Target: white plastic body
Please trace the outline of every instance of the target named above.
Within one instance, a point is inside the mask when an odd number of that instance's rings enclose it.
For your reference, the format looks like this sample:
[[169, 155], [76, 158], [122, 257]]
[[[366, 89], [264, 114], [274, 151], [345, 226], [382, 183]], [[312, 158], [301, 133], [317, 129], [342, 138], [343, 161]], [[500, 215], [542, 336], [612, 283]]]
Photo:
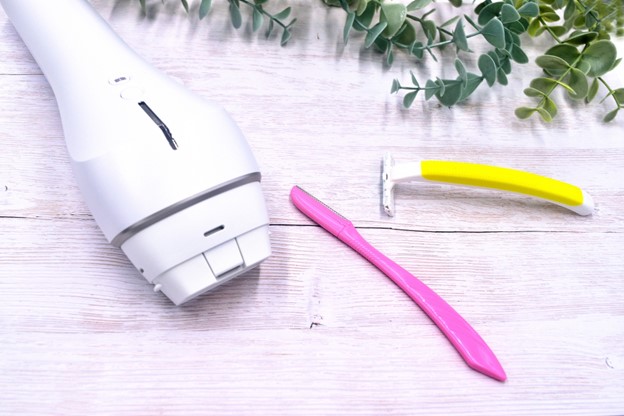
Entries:
[[[422, 161], [413, 161], [396, 164], [390, 153], [384, 155], [382, 166], [382, 205], [387, 215], [392, 217], [395, 213], [394, 186], [399, 183], [411, 181], [417, 182], [442, 183], [429, 180], [423, 177], [421, 165]], [[594, 210], [594, 206], [593, 197], [581, 189], [584, 202], [580, 205], [571, 205], [560, 203], [549, 199], [537, 198], [558, 205], [583, 216], [591, 215]], [[455, 186], [474, 187], [469, 185], [451, 184]]]
[[[259, 168], [245, 139], [236, 125], [221, 107], [194, 94], [144, 61], [117, 36], [86, 0], [0, 0], [7, 14], [49, 81], [57, 100], [69, 153], [77, 180], [92, 213], [109, 242], [121, 247], [135, 266], [152, 282], [178, 305], [253, 267], [269, 256], [268, 217], [260, 184]], [[218, 276], [209, 262], [210, 251], [229, 243], [238, 245], [239, 257], [233, 250], [222, 251], [232, 267]], [[145, 102], [171, 132], [179, 147], [174, 150], [160, 128], [140, 105]]]

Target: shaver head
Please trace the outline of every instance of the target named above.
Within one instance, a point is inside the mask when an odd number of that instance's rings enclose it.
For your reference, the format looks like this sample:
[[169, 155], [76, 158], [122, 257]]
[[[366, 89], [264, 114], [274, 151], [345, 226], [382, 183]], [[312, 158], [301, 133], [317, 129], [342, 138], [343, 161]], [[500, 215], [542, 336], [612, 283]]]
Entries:
[[390, 153], [386, 153], [383, 158], [381, 175], [382, 185], [382, 205], [385, 211], [388, 216], [394, 216], [395, 205], [393, 191], [395, 184], [393, 177], [394, 159]]
[[129, 237], [120, 247], [143, 276], [154, 285], [154, 291], [161, 291], [178, 306], [251, 269], [268, 257], [271, 253], [266, 210], [258, 208], [264, 207], [264, 199], [258, 182], [251, 182], [203, 200], [163, 218]]

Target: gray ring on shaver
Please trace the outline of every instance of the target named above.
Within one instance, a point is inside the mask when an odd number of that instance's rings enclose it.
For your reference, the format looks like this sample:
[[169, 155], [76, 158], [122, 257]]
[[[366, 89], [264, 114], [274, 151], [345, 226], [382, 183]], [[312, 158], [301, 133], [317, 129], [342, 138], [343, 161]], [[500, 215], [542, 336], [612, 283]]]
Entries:
[[116, 247], [121, 247], [122, 244], [136, 234], [163, 219], [181, 211], [193, 205], [228, 191], [247, 184], [261, 181], [261, 172], [253, 172], [223, 183], [216, 187], [209, 189], [173, 204], [154, 213], [128, 227], [115, 236], [110, 243]]

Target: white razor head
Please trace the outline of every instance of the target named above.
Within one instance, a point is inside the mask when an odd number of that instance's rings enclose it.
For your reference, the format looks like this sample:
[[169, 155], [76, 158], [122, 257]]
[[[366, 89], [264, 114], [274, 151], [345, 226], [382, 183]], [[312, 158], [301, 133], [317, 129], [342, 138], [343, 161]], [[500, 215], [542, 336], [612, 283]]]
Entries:
[[393, 190], [395, 184], [393, 177], [394, 159], [390, 153], [386, 153], [383, 158], [382, 167], [382, 205], [385, 211], [388, 216], [394, 216], [394, 211], [395, 205], [394, 201]]

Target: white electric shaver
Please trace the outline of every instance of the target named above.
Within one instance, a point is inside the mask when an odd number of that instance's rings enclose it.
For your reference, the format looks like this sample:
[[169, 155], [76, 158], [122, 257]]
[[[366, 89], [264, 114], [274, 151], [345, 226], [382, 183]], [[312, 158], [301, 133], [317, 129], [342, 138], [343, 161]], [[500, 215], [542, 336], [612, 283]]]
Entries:
[[181, 304], [256, 266], [270, 255], [267, 211], [260, 183], [259, 168], [242, 133], [222, 108], [199, 97], [145, 62], [122, 41], [86, 0], [0, 0], [9, 18], [43, 71], [56, 96], [68, 149], [77, 180], [92, 214], [109, 242], [121, 249], [145, 278], [177, 305]]

